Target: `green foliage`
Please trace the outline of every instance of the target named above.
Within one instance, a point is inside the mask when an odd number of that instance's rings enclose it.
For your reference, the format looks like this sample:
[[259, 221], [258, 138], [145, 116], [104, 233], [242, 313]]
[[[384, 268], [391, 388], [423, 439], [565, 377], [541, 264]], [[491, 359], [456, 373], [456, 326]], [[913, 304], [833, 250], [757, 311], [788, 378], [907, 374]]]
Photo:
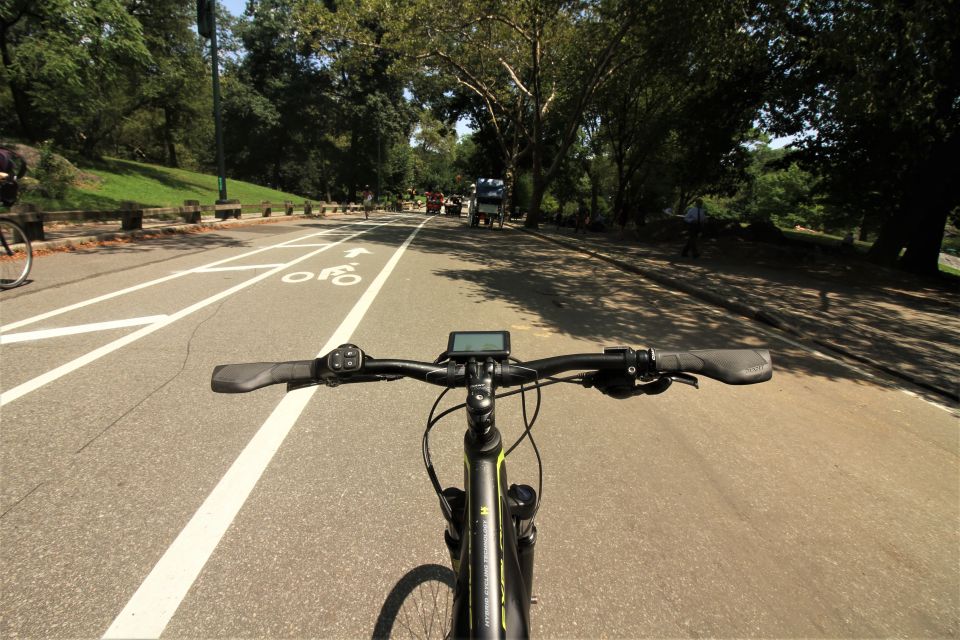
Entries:
[[829, 203], [867, 226], [881, 230], [871, 252], [877, 260], [893, 263], [905, 247], [904, 266], [919, 271], [935, 272], [947, 214], [960, 203], [960, 183], [957, 179], [958, 136], [957, 97], [960, 93], [960, 74], [956, 34], [960, 32], [960, 15], [955, 2], [928, 0], [906, 3], [893, 0], [816, 0], [767, 6], [762, 27], [770, 35], [770, 54], [778, 66], [768, 119], [777, 134], [800, 134], [798, 158], [806, 168], [818, 173]]
[[[562, 209], [581, 199], [596, 211], [630, 212], [640, 221], [669, 207], [681, 210], [697, 195], [707, 195], [713, 217], [830, 230], [863, 229], [879, 236], [873, 254], [890, 262], [902, 254], [911, 266], [929, 270], [939, 250], [946, 220], [957, 222], [960, 200], [957, 36], [960, 20], [955, 0], [787, 0], [781, 3], [717, 0], [625, 0], [489, 2], [485, 0], [251, 0], [242, 18], [217, 15], [228, 175], [327, 200], [355, 199], [364, 185], [379, 185], [382, 193], [429, 188], [458, 192], [479, 176], [503, 176], [519, 206], [532, 211]], [[194, 32], [195, 0], [7, 0], [0, 5], [0, 113], [0, 135], [28, 141], [52, 140], [52, 147], [84, 161], [106, 153], [188, 167], [211, 167], [213, 159], [212, 99], [206, 45]], [[68, 198], [77, 191], [61, 177], [51, 155], [31, 172], [47, 195], [32, 191], [37, 198]], [[756, 143], [758, 119], [773, 133], [801, 136], [789, 155]], [[453, 126], [462, 117], [473, 123], [474, 135], [457, 141]]]
[[40, 146], [39, 162], [32, 172], [37, 182], [37, 190], [42, 197], [55, 200], [63, 199], [69, 187], [73, 184], [76, 172], [70, 163], [61, 156], [54, 153], [52, 145], [49, 141]]
[[834, 220], [828, 215], [829, 209], [819, 202], [817, 196], [818, 181], [811, 173], [802, 169], [796, 162], [790, 161], [784, 149], [772, 149], [762, 141], [749, 147], [748, 153], [750, 161], [744, 178], [734, 196], [711, 199], [714, 207], [711, 212], [714, 217], [751, 222], [771, 223], [783, 227], [799, 226], [822, 230], [827, 226], [838, 224], [843, 227], [842, 221]]
[[93, 151], [128, 113], [135, 109], [138, 98], [136, 79], [153, 60], [145, 45], [141, 25], [128, 11], [122, 0], [73, 1], [69, 0], [14, 0], [3, 5], [0, 15], [4, 37], [0, 44], [3, 48], [4, 77], [17, 120], [4, 123], [3, 127], [15, 127], [14, 133], [30, 140], [53, 138], [58, 145], [89, 152]]

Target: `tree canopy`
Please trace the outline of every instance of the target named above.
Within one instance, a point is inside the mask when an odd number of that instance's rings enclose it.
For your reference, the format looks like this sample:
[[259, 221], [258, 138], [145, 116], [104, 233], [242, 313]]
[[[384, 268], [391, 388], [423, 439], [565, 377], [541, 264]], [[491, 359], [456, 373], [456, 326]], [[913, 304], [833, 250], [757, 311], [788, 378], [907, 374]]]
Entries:
[[[934, 271], [946, 224], [958, 215], [960, 72], [957, 50], [960, 16], [956, 0], [782, 0], [518, 0], [514, 2], [405, 0], [248, 0], [243, 16], [217, 13], [228, 175], [327, 200], [354, 199], [367, 184], [381, 194], [424, 189], [458, 190], [480, 175], [505, 178], [511, 205], [524, 209], [531, 227], [546, 213], [588, 201], [592, 211], [639, 224], [666, 209], [682, 210], [695, 197], [712, 196], [717, 212], [734, 219], [852, 230], [874, 240], [872, 258], [918, 271]], [[0, 137], [50, 145], [82, 159], [110, 155], [199, 168], [213, 167], [212, 93], [206, 40], [197, 35], [195, 0], [9, 0], [0, 6]], [[766, 134], [796, 138], [788, 150], [773, 152], [763, 143]], [[469, 138], [457, 137], [457, 122], [471, 124]]]

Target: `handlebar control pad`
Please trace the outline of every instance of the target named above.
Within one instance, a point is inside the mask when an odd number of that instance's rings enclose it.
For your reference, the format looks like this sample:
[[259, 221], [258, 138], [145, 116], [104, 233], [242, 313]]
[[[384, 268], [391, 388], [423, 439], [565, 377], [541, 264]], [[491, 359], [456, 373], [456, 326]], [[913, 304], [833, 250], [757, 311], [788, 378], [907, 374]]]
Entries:
[[350, 373], [359, 371], [362, 368], [364, 357], [363, 351], [354, 345], [345, 344], [330, 352], [327, 357], [327, 364], [330, 370], [335, 373]]

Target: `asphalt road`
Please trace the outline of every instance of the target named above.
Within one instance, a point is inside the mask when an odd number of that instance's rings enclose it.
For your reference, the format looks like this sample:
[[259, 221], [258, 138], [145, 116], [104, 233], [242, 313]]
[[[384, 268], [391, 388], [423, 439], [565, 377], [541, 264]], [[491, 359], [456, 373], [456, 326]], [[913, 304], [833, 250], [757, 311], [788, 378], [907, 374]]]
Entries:
[[[420, 458], [421, 431], [437, 389], [407, 381], [295, 392], [272, 388], [245, 395], [213, 395], [208, 380], [216, 363], [308, 359], [348, 339], [375, 356], [431, 360], [443, 350], [449, 330], [508, 329], [516, 356], [528, 359], [624, 344], [668, 348], [767, 347], [774, 353], [775, 379], [762, 385], [734, 388], [703, 379], [699, 390], [677, 384], [664, 395], [618, 402], [567, 384], [546, 388], [536, 432], [545, 465], [532, 626], [538, 637], [957, 637], [960, 633], [960, 447], [956, 415], [760, 326], [516, 230], [469, 229], [464, 220], [385, 215], [373, 219], [297, 220], [43, 256], [35, 262], [30, 284], [0, 295], [0, 587], [0, 632], [4, 637], [85, 638], [368, 637], [381, 630], [393, 594], [408, 575], [443, 575], [442, 519]], [[462, 424], [452, 419], [438, 426], [432, 449], [440, 478], [450, 485], [462, 478]], [[507, 459], [511, 481], [536, 484], [535, 457], [523, 446]], [[508, 441], [518, 436], [519, 403], [503, 400], [497, 414]]]

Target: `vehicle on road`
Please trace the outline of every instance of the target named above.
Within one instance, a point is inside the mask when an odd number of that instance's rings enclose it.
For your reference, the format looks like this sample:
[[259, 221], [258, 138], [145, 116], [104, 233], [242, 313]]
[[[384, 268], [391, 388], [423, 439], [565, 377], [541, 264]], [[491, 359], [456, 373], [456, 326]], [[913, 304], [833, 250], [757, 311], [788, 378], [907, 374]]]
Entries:
[[[219, 365], [213, 370], [211, 388], [218, 393], [242, 393], [276, 384], [286, 384], [288, 391], [315, 385], [335, 386], [409, 378], [445, 388], [429, 413], [422, 443], [424, 465], [446, 523], [444, 537], [455, 577], [453, 594], [410, 592], [421, 600], [411, 605], [427, 637], [525, 638], [529, 636], [535, 548], [538, 532], [535, 522], [542, 493], [542, 463], [531, 431], [540, 409], [541, 388], [563, 382], [597, 390], [611, 398], [620, 399], [663, 393], [675, 382], [698, 387], [696, 373], [733, 385], [760, 383], [772, 378], [772, 364], [768, 350], [744, 349], [681, 351], [612, 347], [598, 353], [561, 355], [525, 362], [511, 358], [510, 334], [506, 331], [455, 331], [450, 334], [446, 350], [433, 362], [374, 358], [353, 344], [344, 344], [323, 357], [302, 361]], [[467, 414], [464, 442], [464, 488], [442, 486], [430, 457], [430, 432], [443, 417], [462, 410]], [[505, 459], [523, 440], [530, 440], [540, 467], [539, 488], [508, 483]], [[496, 400], [521, 393], [525, 429], [523, 435], [507, 448], [496, 425]], [[441, 400], [451, 388], [465, 391], [464, 402], [434, 415]], [[536, 390], [536, 407], [528, 421], [526, 392]], [[499, 392], [508, 387], [520, 387], [510, 392]]]
[[33, 258], [31, 243], [24, 228], [14, 220], [0, 216], [0, 289], [8, 289], [16, 287], [25, 282], [31, 270]]
[[426, 195], [426, 212], [429, 214], [437, 214], [441, 213], [444, 200], [444, 194], [438, 191], [436, 192], [428, 192]]
[[445, 205], [445, 211], [446, 215], [455, 215], [459, 218], [462, 214], [462, 196], [458, 195], [454, 195], [449, 199]]
[[488, 178], [478, 178], [475, 183], [475, 190], [471, 197], [469, 208], [469, 218], [470, 226], [477, 227], [482, 223], [491, 228], [496, 221], [501, 229], [504, 219], [505, 189], [503, 180]]

